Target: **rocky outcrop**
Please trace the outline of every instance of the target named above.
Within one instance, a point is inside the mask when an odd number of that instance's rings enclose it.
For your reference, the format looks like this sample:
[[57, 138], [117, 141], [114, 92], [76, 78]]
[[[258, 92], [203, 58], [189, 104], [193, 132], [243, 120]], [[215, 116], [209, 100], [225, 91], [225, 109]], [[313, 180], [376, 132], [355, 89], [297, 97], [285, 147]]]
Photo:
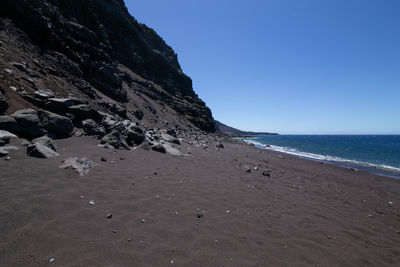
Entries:
[[[155, 105], [162, 109], [165, 105], [175, 111], [173, 115], [182, 119], [182, 126], [188, 121], [203, 130], [211, 132], [216, 131], [211, 112], [202, 100], [193, 91], [191, 79], [183, 73], [178, 61], [176, 53], [150, 28], [137, 22], [128, 12], [122, 0], [100, 0], [92, 1], [70, 0], [1, 0], [0, 5], [0, 29], [11, 39], [16, 36], [32, 47], [31, 51], [41, 50], [38, 54], [43, 62], [33, 58], [30, 62], [12, 62], [7, 68], [10, 79], [18, 75], [24, 78], [16, 81], [24, 86], [14, 88], [18, 92], [27, 92], [23, 98], [40, 107], [45, 106], [48, 110], [61, 115], [69, 111], [75, 116], [72, 104], [51, 99], [62, 93], [64, 98], [72, 88], [87, 96], [90, 102], [126, 119], [127, 111], [121, 103], [131, 103], [137, 95], [142, 101], [135, 104], [138, 112], [133, 113], [138, 119], [147, 118], [152, 122], [157, 122]], [[48, 75], [51, 82], [57, 79], [54, 86], [47, 87], [43, 81]], [[99, 101], [104, 95], [114, 102], [105, 101], [103, 106]], [[14, 46], [15, 53], [9, 57], [18, 56], [18, 46]], [[77, 119], [97, 119], [90, 116], [84, 116]], [[36, 99], [28, 94], [32, 91], [36, 91]]]

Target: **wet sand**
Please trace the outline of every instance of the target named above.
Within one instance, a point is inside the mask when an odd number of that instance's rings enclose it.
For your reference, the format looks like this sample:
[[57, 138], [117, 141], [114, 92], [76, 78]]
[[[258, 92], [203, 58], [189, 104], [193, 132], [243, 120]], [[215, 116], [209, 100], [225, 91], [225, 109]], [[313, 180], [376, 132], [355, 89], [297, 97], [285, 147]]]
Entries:
[[[74, 137], [57, 141], [59, 157], [46, 159], [28, 158], [23, 147], [10, 153], [11, 160], [0, 159], [0, 266], [298, 266], [400, 266], [400, 181], [393, 179], [316, 162], [240, 144], [224, 142], [224, 149], [216, 149], [214, 141], [209, 141], [208, 148], [184, 143], [176, 148], [189, 155], [182, 157], [139, 149], [132, 151], [115, 151], [98, 147], [98, 141], [89, 137]], [[85, 157], [98, 163], [86, 176], [80, 176], [72, 170], [58, 168], [62, 160], [69, 157]], [[263, 175], [267, 170], [271, 176]], [[113, 218], [106, 218], [111, 213]]]

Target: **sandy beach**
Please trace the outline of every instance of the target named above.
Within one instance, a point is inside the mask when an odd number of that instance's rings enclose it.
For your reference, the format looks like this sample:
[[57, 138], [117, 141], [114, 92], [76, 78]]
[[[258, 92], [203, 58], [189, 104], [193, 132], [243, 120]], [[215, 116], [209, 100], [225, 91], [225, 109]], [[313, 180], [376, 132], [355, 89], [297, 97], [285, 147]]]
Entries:
[[[0, 230], [0, 266], [235, 266], [399, 266], [400, 262], [400, 193], [400, 181], [367, 173], [298, 158], [228, 141], [223, 142], [224, 148], [216, 148], [217, 138], [208, 136], [205, 143], [200, 140], [186, 140], [175, 147], [187, 155], [181, 157], [140, 149], [129, 151], [112, 150], [99, 147], [96, 138], [82, 136], [56, 140], [60, 156], [46, 159], [26, 157], [24, 148], [10, 152], [11, 160], [0, 159]], [[87, 158], [97, 163], [84, 177], [73, 170], [59, 168], [62, 160], [70, 157]]]

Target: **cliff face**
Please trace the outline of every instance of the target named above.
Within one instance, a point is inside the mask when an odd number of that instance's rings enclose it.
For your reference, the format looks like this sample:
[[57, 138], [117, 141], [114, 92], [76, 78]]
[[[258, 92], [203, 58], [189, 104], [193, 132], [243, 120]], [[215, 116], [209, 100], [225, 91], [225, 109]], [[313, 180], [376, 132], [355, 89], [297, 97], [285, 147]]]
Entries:
[[[146, 106], [150, 111], [148, 117], [153, 122], [162, 120], [163, 116], [155, 115], [158, 109], [173, 113], [203, 130], [211, 132], [215, 131], [214, 121], [210, 110], [205, 104], [193, 91], [191, 79], [183, 73], [174, 51], [151, 29], [135, 20], [128, 12], [122, 0], [11, 0], [1, 0], [0, 5], [0, 30], [5, 41], [1, 44], [5, 51], [2, 64], [5, 69], [10, 61], [22, 61], [27, 64], [31, 72], [38, 72], [35, 77], [30, 76], [34, 84], [20, 82], [26, 91], [33, 91], [51, 83], [51, 75], [59, 83], [63, 83], [65, 87], [54, 89], [61, 94], [69, 94], [76, 89], [94, 101], [99, 100], [103, 96], [119, 103], [124, 103], [127, 109], [132, 108], [144, 109], [146, 115]], [[15, 59], [9, 54], [10, 50], [15, 55]], [[2, 86], [8, 87], [10, 83]], [[32, 62], [32, 58], [37, 60]]]

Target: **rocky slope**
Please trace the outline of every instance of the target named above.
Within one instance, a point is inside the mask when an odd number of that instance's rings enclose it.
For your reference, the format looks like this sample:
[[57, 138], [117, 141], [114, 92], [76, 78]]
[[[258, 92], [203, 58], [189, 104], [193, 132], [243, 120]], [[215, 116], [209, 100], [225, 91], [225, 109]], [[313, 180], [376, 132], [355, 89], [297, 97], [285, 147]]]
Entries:
[[[200, 98], [193, 91], [191, 79], [183, 73], [174, 51], [153, 30], [138, 22], [130, 16], [122, 0], [69, 1], [57, 0], [1, 0], [0, 5], [0, 114], [10, 114], [22, 109], [30, 108], [39, 112], [39, 117], [43, 115], [42, 109], [70, 118], [76, 126], [81, 126], [82, 120], [91, 119], [100, 123], [101, 118], [90, 113], [90, 109], [110, 115], [118, 120], [128, 119], [132, 122], [140, 123], [144, 128], [200, 129], [209, 132], [215, 132], [215, 124], [210, 110]], [[86, 115], [82, 116], [83, 111], [71, 110], [69, 106], [86, 104]], [[59, 98], [71, 101], [65, 106], [60, 107]]]

